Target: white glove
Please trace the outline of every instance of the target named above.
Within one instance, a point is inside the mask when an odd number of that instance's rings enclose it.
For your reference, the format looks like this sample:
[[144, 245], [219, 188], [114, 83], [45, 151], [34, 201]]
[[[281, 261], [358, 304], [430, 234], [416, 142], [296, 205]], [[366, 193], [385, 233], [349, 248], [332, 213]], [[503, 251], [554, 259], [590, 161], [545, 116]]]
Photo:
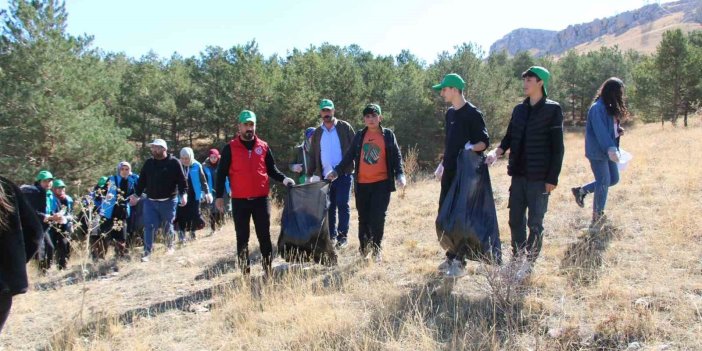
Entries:
[[325, 178], [326, 180], [333, 181], [337, 178], [338, 178], [338, 174], [334, 171], [332, 171], [328, 173]]
[[139, 198], [135, 195], [134, 194], [130, 196], [129, 199], [130, 206], [136, 206], [139, 200]]
[[474, 144], [471, 144], [470, 141], [468, 142], [464, 145], [464, 149], [467, 150], [473, 150]]
[[186, 206], [188, 201], [188, 199], [187, 194], [183, 194], [180, 200], [180, 202], [179, 206], [182, 207]]
[[205, 193], [205, 199], [208, 204], [211, 204], [213, 201], [213, 197], [211, 193], [207, 193], [206, 195]]
[[434, 173], [435, 177], [440, 180], [442, 177], [444, 170], [444, 168], [443, 163], [440, 163], [436, 169]]
[[283, 180], [283, 184], [286, 186], [291, 186], [295, 185], [295, 183], [293, 179], [287, 177]]
[[301, 164], [294, 164], [291, 168], [293, 172], [299, 173], [302, 172], [303, 168]]
[[407, 183], [406, 178], [404, 174], [397, 176], [397, 183], [403, 188], [405, 187]]
[[61, 224], [67, 224], [68, 220], [68, 217], [63, 215], [61, 215], [59, 222]]
[[609, 159], [613, 162], [618, 163], [619, 161], [619, 152], [614, 149], [610, 149], [608, 152]]
[[493, 165], [496, 161], [498, 157], [496, 150], [498, 149], [494, 149], [488, 153], [485, 162], [485, 164], [489, 165]]
[[320, 177], [315, 175], [316, 176], [313, 176], [308, 179], [308, 183], [312, 183], [319, 182], [321, 180]]

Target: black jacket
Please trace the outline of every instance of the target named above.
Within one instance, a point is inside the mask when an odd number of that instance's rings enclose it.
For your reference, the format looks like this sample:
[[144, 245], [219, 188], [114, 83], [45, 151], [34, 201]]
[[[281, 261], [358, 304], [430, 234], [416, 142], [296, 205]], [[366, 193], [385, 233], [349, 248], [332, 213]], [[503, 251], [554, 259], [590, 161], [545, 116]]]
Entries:
[[[404, 170], [401, 153], [394, 134], [391, 130], [381, 127], [385, 144], [386, 156], [386, 162], [388, 174], [388, 188], [391, 192], [396, 190], [395, 183], [396, 178], [404, 174]], [[347, 169], [355, 164], [355, 173], [358, 175], [362, 146], [367, 127], [355, 133], [349, 149], [344, 155], [342, 160], [338, 165], [333, 168], [338, 175], [344, 175], [350, 173]], [[359, 176], [355, 176], [356, 184]]]
[[135, 189], [135, 195], [140, 196], [144, 191], [150, 199], [162, 199], [171, 198], [177, 195], [186, 194], [188, 188], [186, 178], [181, 164], [179, 160], [171, 155], [168, 155], [165, 159], [159, 160], [153, 158], [146, 160], [141, 170]]
[[503, 151], [511, 150], [509, 155], [508, 172], [509, 176], [523, 176], [532, 181], [543, 181], [557, 186], [564, 155], [563, 128], [563, 115], [561, 107], [557, 102], [544, 98], [532, 107], [528, 98], [514, 108], [507, 132], [500, 145]]
[[0, 292], [14, 295], [26, 292], [28, 288], [28, 282], [26, 265], [29, 260], [37, 251], [44, 235], [44, 231], [34, 209], [29, 204], [18, 187], [4, 177], [0, 177], [0, 184], [9, 202], [14, 209], [14, 213], [0, 213], [7, 221], [7, 226], [0, 229]]

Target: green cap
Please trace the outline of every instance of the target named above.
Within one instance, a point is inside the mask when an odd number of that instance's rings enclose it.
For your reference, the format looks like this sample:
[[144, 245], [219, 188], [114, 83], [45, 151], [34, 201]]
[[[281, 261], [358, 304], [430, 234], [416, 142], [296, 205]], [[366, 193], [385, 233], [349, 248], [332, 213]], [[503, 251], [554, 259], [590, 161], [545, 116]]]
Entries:
[[39, 172], [36, 177], [36, 181], [51, 180], [54, 178], [52, 174], [49, 171], [43, 170]]
[[334, 104], [332, 100], [326, 99], [321, 100], [321, 101], [319, 106], [320, 110], [327, 109], [334, 109]]
[[377, 115], [381, 115], [382, 113], [380, 106], [377, 104], [367, 104], [362, 113], [363, 115], [364, 116], [371, 113], [375, 112]]
[[105, 186], [107, 184], [108, 178], [109, 177], [103, 176], [98, 181], [98, 186], [101, 187]]
[[544, 93], [545, 96], [548, 96], [548, 86], [550, 79], [550, 73], [546, 68], [539, 66], [532, 66], [524, 73], [530, 72], [536, 75], [539, 79], [543, 81], [543, 85]]
[[455, 73], [450, 73], [445, 76], [440, 84], [432, 86], [433, 90], [440, 90], [446, 87], [452, 87], [460, 90], [464, 90], [465, 86], [465, 82], [461, 76]]
[[65, 183], [61, 180], [59, 179], [55, 179], [53, 182], [53, 187], [56, 188], [64, 188], [66, 187]]
[[245, 123], [252, 122], [256, 125], [257, 119], [255, 113], [249, 110], [243, 110], [239, 115], [238, 120], [239, 118], [239, 123]]

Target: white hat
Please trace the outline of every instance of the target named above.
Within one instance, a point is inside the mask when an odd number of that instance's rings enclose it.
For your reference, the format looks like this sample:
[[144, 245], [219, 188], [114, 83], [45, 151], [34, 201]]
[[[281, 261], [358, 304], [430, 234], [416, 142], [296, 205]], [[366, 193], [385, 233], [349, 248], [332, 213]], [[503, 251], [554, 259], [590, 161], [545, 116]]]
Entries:
[[160, 146], [167, 150], [168, 149], [166, 141], [162, 139], [155, 139], [151, 144], [150, 142], [149, 146]]

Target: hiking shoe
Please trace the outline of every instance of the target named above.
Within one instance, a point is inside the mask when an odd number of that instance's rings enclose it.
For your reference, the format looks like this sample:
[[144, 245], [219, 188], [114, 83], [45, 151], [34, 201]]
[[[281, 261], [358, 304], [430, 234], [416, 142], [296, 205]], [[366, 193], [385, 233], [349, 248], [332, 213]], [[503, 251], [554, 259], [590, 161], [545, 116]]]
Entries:
[[143, 255], [141, 259], [142, 262], [149, 262], [150, 260], [150, 255], [146, 254], [148, 255]]
[[449, 269], [451, 266], [452, 260], [447, 257], [438, 267], [438, 270], [443, 273], [446, 273]]
[[585, 205], [584, 201], [586, 194], [587, 193], [582, 192], [582, 188], [580, 187], [576, 187], [571, 189], [572, 192], [574, 196], [576, 204], [583, 209]]
[[527, 261], [522, 261], [515, 274], [515, 279], [518, 283], [524, 280], [531, 275], [532, 271], [532, 266], [531, 262]]
[[372, 255], [373, 259], [376, 264], [378, 264], [382, 263], [382, 255], [381, 251], [374, 251]]
[[465, 265], [459, 260], [454, 259], [451, 264], [446, 274], [449, 277], [457, 278], [462, 277], [466, 275]]
[[346, 248], [348, 246], [348, 242], [346, 240], [340, 241], [342, 240], [338, 241], [337, 242], [335, 246], [337, 250], [341, 250]]

